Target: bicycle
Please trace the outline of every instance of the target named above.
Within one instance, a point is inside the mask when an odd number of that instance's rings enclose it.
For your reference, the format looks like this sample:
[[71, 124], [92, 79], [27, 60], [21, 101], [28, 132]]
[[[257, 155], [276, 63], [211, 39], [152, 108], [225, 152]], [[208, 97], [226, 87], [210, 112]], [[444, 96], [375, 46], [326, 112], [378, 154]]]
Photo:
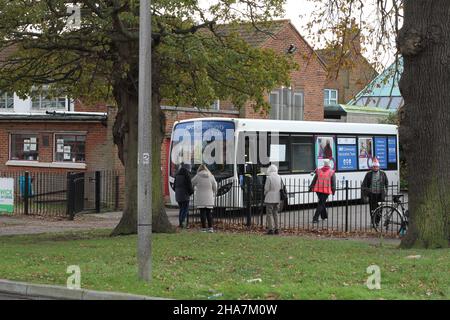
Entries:
[[372, 226], [377, 232], [381, 233], [385, 232], [386, 233], [390, 232], [402, 236], [406, 234], [408, 228], [409, 212], [405, 207], [403, 202], [401, 200], [405, 195], [393, 195], [392, 204], [382, 204], [373, 211], [372, 216]]

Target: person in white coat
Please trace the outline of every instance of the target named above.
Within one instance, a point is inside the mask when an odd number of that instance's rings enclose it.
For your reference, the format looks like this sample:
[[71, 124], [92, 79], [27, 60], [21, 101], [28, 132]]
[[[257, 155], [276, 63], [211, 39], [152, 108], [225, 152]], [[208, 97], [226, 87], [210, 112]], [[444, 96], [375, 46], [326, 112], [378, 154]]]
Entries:
[[267, 175], [264, 188], [264, 193], [265, 197], [264, 202], [266, 207], [267, 217], [268, 234], [279, 234], [278, 223], [278, 213], [280, 202], [281, 202], [280, 191], [282, 187], [282, 183], [281, 178], [278, 174], [278, 168], [272, 164], [267, 170]]
[[[213, 227], [212, 209], [214, 208], [215, 199], [215, 195], [217, 192], [217, 183], [214, 177], [205, 165], [200, 165], [197, 171], [196, 175], [192, 180], [192, 184], [195, 189], [194, 199], [194, 203], [196, 207], [200, 209], [201, 220], [202, 226], [202, 232], [214, 232]], [[208, 229], [206, 229], [206, 220], [208, 223]]]

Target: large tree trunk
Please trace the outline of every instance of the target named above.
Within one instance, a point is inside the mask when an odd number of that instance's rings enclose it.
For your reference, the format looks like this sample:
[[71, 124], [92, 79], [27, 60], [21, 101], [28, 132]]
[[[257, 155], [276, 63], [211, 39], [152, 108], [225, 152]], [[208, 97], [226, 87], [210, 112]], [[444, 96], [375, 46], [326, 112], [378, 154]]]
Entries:
[[[112, 236], [133, 234], [137, 233], [137, 162], [138, 140], [138, 97], [137, 84], [129, 79], [137, 79], [137, 73], [130, 70], [131, 75], [126, 79], [118, 79], [114, 85], [114, 95], [119, 108], [117, 117], [113, 128], [114, 136], [114, 140], [118, 147], [120, 158], [125, 167], [125, 205], [122, 218], [112, 233]], [[162, 187], [163, 187], [160, 160], [161, 156], [160, 152], [163, 136], [163, 126], [164, 120], [160, 106], [159, 87], [159, 71], [153, 67], [152, 110], [152, 186], [153, 193], [152, 210], [152, 228], [153, 232], [173, 232], [174, 228], [170, 223], [165, 210]]]
[[418, 247], [433, 248], [448, 247], [450, 239], [449, 227], [450, 203], [450, 158], [448, 152], [450, 148], [450, 115], [449, 111], [450, 95], [450, 41], [448, 37], [450, 33], [450, 0], [406, 0], [404, 10], [404, 25], [398, 36], [398, 47], [404, 58], [404, 70], [400, 83], [400, 89], [405, 101], [405, 107], [400, 120], [400, 135], [409, 168], [408, 173], [410, 222], [408, 234], [402, 241], [402, 247]]

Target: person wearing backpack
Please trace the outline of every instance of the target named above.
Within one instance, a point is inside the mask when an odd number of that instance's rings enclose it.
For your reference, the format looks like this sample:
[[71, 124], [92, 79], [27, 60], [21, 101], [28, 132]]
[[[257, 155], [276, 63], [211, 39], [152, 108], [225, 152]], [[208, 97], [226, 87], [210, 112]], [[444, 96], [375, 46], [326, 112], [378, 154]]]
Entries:
[[283, 190], [283, 185], [281, 177], [278, 174], [278, 168], [272, 164], [267, 170], [267, 175], [264, 188], [264, 202], [266, 207], [267, 217], [267, 223], [268, 229], [267, 234], [279, 234], [278, 213], [279, 207], [281, 200], [281, 196], [280, 191]]

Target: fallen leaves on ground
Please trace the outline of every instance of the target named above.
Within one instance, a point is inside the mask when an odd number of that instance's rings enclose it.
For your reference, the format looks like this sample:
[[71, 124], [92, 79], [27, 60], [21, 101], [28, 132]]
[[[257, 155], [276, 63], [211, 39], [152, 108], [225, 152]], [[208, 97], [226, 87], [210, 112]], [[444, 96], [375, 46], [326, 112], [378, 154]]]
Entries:
[[[305, 236], [310, 236], [324, 238], [377, 238], [379, 235], [375, 232], [369, 232], [357, 231], [347, 232], [323, 228], [316, 229], [280, 229], [280, 234], [277, 236], [290, 236], [294, 235]], [[222, 221], [218, 221], [215, 225], [215, 230], [217, 231], [235, 234], [240, 234], [244, 233], [249, 234], [266, 234], [267, 230], [265, 227], [259, 225], [249, 227], [243, 224], [233, 223], [225, 223]], [[190, 225], [189, 230], [196, 231], [202, 227], [199, 223], [194, 223]], [[398, 237], [394, 235], [384, 235], [384, 238], [397, 239]]]

